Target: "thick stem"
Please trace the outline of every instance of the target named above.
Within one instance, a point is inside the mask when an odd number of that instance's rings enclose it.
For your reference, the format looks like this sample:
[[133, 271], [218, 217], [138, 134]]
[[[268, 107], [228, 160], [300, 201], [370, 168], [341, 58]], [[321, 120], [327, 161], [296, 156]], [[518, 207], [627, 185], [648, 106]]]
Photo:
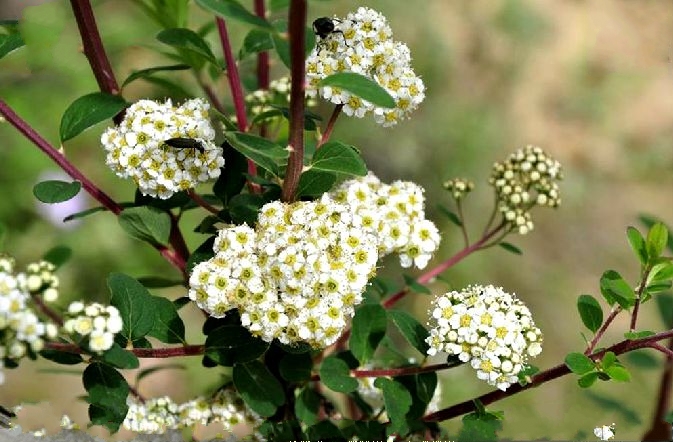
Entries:
[[290, 113], [289, 144], [290, 153], [282, 190], [282, 200], [288, 202], [294, 201], [296, 191], [303, 168], [304, 148], [303, 128], [304, 124], [305, 76], [305, 26], [307, 14], [307, 0], [291, 0], [289, 11], [289, 22], [288, 26], [290, 46], [291, 70]]
[[331, 115], [327, 125], [324, 132], [319, 141], [316, 147], [318, 149], [329, 140], [330, 137], [335, 125], [337, 119], [340, 114], [344, 104], [339, 104], [335, 106], [335, 107]]
[[[257, 79], [258, 81], [257, 88], [265, 90], [269, 89], [270, 81], [269, 70], [269, 54], [266, 50], [258, 53], [257, 58]], [[254, 10], [256, 15], [261, 18], [266, 19], [265, 0], [254, 0]]]
[[[225, 59], [227, 72], [227, 76], [234, 105], [238, 128], [242, 132], [247, 132], [248, 126], [243, 90], [235, 58], [234, 58], [225, 21], [221, 17], [217, 17], [216, 21]], [[252, 176], [257, 176], [256, 164], [251, 160], [247, 159], [248, 169], [248, 173]], [[257, 194], [260, 190], [259, 186], [253, 183], [249, 183], [249, 189]]]
[[[167, 348], [133, 348], [128, 350], [140, 358], [167, 358], [183, 356], [196, 356], [204, 354], [205, 350], [205, 345], [186, 345], [181, 347]], [[75, 344], [71, 344], [54, 342], [46, 342], [44, 348], [68, 353], [81, 354], [85, 353], [84, 350]]]
[[[104, 48], [101, 39], [89, 0], [71, 0], [71, 5], [78, 27], [82, 41], [84, 53], [88, 60], [100, 90], [109, 94], [118, 95], [120, 90]], [[117, 125], [123, 120], [123, 111], [114, 117], [114, 121]]]

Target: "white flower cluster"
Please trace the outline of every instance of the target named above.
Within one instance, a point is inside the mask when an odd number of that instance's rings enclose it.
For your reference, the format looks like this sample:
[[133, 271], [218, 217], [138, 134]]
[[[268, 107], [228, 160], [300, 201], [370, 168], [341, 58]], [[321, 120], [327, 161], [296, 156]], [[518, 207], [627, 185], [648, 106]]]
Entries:
[[259, 425], [263, 422], [258, 415], [249, 409], [233, 389], [225, 388], [219, 392], [213, 399], [198, 398], [178, 405], [168, 397], [154, 398], [141, 402], [131, 396], [126, 400], [129, 408], [123, 424], [124, 428], [137, 433], [152, 434], [161, 434], [169, 430], [174, 430], [192, 427], [198, 424], [203, 425], [208, 425], [212, 423], [221, 423], [225, 431], [231, 431], [234, 426], [241, 423], [246, 423], [254, 427]]
[[555, 208], [559, 206], [561, 202], [557, 181], [562, 179], [561, 164], [549, 156], [540, 147], [529, 145], [513, 153], [504, 163], [495, 163], [489, 182], [495, 189], [499, 203], [499, 209], [507, 223], [520, 234], [525, 234], [533, 229], [533, 222], [529, 210], [536, 205]]
[[63, 327], [66, 332], [70, 334], [76, 334], [83, 338], [88, 338], [88, 343], [86, 344], [91, 351], [101, 353], [111, 348], [114, 343], [114, 335], [120, 332], [123, 326], [123, 322], [118, 310], [112, 306], [107, 306], [97, 303], [93, 303], [86, 305], [78, 300], [70, 304], [64, 316], [65, 321]]
[[[272, 80], [269, 85], [269, 89], [259, 89], [247, 95], [245, 99], [249, 111], [253, 117], [257, 116], [265, 112], [277, 109], [272, 106], [288, 107], [290, 99], [290, 90], [291, 86], [290, 77], [286, 76], [276, 80]], [[306, 107], [312, 107], [316, 105], [316, 99], [306, 96]]]
[[4, 383], [4, 374], [2, 370], [6, 364], [14, 365], [29, 352], [35, 353], [40, 351], [44, 346], [44, 340], [56, 338], [57, 328], [54, 324], [42, 322], [31, 307], [31, 294], [38, 296], [43, 296], [45, 292], [49, 293], [49, 298], [57, 298], [58, 278], [51, 272], [55, 269], [52, 264], [45, 262], [34, 263], [28, 266], [29, 271], [16, 273], [14, 268], [15, 264], [13, 258], [0, 254], [0, 384]]
[[443, 184], [443, 187], [450, 192], [453, 198], [457, 201], [462, 199], [470, 192], [474, 189], [474, 183], [466, 179], [459, 178], [456, 178], [445, 181]]
[[399, 254], [401, 266], [407, 268], [414, 264], [419, 268], [424, 268], [438, 247], [441, 239], [437, 227], [430, 221], [425, 218], [425, 207], [424, 189], [413, 182], [396, 181], [391, 184], [384, 184], [370, 171], [367, 176], [346, 181], [331, 193], [334, 200], [352, 208], [353, 213], [359, 215], [363, 221], [363, 228], [373, 231], [377, 237], [380, 257], [393, 253]]
[[[367, 7], [361, 7], [354, 13], [349, 13], [344, 19], [334, 18], [335, 31], [327, 35], [318, 43], [306, 61], [307, 93], [311, 96], [319, 95], [330, 102], [343, 105], [343, 111], [348, 115], [360, 118], [372, 113], [376, 121], [384, 126], [392, 126], [408, 116], [425, 98], [425, 86], [411, 66], [411, 57], [409, 49], [405, 44], [392, 40], [392, 31], [383, 15]], [[340, 88], [327, 86], [319, 87], [319, 82], [328, 76], [340, 72], [353, 72], [369, 77], [391, 94], [395, 101], [395, 107], [389, 109], [378, 107]]]
[[529, 356], [534, 357], [541, 353], [542, 334], [533, 321], [529, 309], [513, 295], [506, 293], [499, 287], [474, 285], [459, 292], [453, 291], [435, 299], [431, 310], [430, 333], [426, 341], [430, 346], [427, 354], [434, 355], [442, 351], [457, 356], [463, 362], [469, 362], [477, 372], [477, 377], [504, 391], [512, 384], [518, 382], [517, 375], [525, 365]]
[[334, 343], [346, 326], [347, 320], [354, 315], [354, 306], [360, 303], [368, 278], [374, 274], [377, 257], [377, 237], [363, 225], [365, 220], [344, 204], [335, 203], [327, 194], [317, 201], [288, 204], [276, 201], [266, 204], [261, 209], [256, 230], [244, 225], [221, 229], [214, 245], [215, 257], [198, 264], [191, 273], [189, 297], [214, 317], [223, 317], [228, 310], [238, 308], [242, 325], [267, 342], [276, 338], [283, 344], [306, 342], [315, 348], [322, 348]]
[[613, 423], [609, 426], [603, 425], [594, 429], [594, 435], [603, 441], [606, 441], [614, 439], [615, 433], [615, 424]]
[[[215, 132], [208, 118], [209, 103], [201, 99], [191, 99], [175, 108], [169, 99], [164, 104], [150, 100], [140, 100], [127, 108], [124, 119], [119, 126], [108, 128], [101, 137], [101, 142], [107, 153], [106, 163], [120, 178], [132, 178], [143, 194], [164, 199], [169, 198], [175, 193], [193, 188], [198, 184], [218, 177], [224, 162], [222, 149], [213, 143]], [[197, 148], [180, 148], [168, 146], [165, 141], [173, 138], [186, 138], [195, 140]]]

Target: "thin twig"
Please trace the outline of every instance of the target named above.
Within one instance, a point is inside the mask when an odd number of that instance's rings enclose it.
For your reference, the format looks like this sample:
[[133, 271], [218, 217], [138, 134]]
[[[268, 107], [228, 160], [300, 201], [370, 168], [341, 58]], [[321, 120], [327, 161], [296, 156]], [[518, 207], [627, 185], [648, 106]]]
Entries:
[[334, 128], [336, 121], [342, 110], [344, 105], [343, 104], [339, 104], [335, 106], [335, 107], [331, 115], [327, 125], [324, 132], [321, 137], [316, 147], [317, 150], [324, 144], [328, 141]]
[[190, 198], [197, 204], [213, 214], [218, 215], [220, 211], [216, 208], [211, 205], [197, 193], [193, 189], [189, 189], [187, 193]]

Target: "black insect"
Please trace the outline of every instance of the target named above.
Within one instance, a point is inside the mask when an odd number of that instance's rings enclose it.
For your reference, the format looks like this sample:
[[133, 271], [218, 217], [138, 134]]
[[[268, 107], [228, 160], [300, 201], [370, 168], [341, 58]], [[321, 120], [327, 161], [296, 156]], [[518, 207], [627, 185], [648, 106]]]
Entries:
[[344, 38], [344, 42], [347, 44], [342, 30], [336, 29], [336, 25], [335, 22], [340, 22], [340, 20], [327, 17], [320, 17], [313, 22], [313, 29], [315, 34], [322, 40], [326, 38], [331, 34], [339, 33]]
[[164, 140], [164, 144], [174, 148], [181, 149], [195, 149], [204, 154], [205, 148], [201, 142], [197, 140], [191, 138], [187, 138], [177, 137]]
[[0, 405], [0, 428], [9, 428], [10, 426], [10, 420], [16, 416], [13, 412]]

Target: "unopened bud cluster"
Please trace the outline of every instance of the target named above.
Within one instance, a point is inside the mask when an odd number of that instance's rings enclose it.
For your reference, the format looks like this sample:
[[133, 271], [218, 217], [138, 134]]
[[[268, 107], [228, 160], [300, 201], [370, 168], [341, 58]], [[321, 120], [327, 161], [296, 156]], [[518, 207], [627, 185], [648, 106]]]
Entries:
[[[288, 107], [290, 100], [290, 91], [291, 85], [289, 77], [285, 76], [276, 80], [272, 80], [269, 85], [269, 89], [259, 89], [245, 96], [245, 100], [249, 111], [254, 118], [265, 112], [277, 110], [277, 107]], [[306, 106], [311, 107], [316, 105], [316, 99], [306, 96]]]
[[243, 225], [223, 229], [219, 233], [214, 245], [215, 257], [196, 266], [191, 275], [189, 297], [214, 317], [223, 317], [229, 309], [238, 308], [242, 324], [254, 334], [269, 342], [275, 338], [285, 344], [305, 342], [316, 348], [326, 347], [337, 339], [354, 313], [354, 306], [360, 303], [368, 278], [374, 274], [377, 257], [377, 241], [374, 234], [362, 228], [363, 219], [344, 204], [335, 203], [326, 194], [318, 201], [292, 203], [272, 202], [262, 206], [256, 229]]
[[518, 382], [517, 375], [526, 364], [529, 357], [535, 357], [541, 352], [542, 334], [533, 321], [529, 309], [513, 295], [505, 292], [499, 287], [474, 285], [460, 291], [452, 291], [435, 299], [430, 313], [431, 318], [428, 324], [431, 328], [430, 334], [426, 340], [430, 347], [427, 354], [432, 355], [442, 352], [457, 356], [463, 362], [469, 362], [476, 371], [478, 378], [504, 391], [512, 384]]
[[370, 171], [367, 176], [346, 181], [331, 193], [335, 201], [348, 205], [364, 222], [363, 228], [373, 231], [378, 240], [379, 257], [394, 253], [399, 254], [401, 266], [407, 268], [413, 264], [420, 269], [424, 268], [438, 247], [441, 239], [436, 226], [425, 218], [425, 205], [424, 188], [412, 182], [396, 181], [391, 184], [384, 184]]
[[15, 272], [15, 264], [14, 259], [5, 255], [0, 255], [0, 384], [4, 383], [4, 374], [2, 370], [5, 366], [15, 366], [21, 358], [28, 355], [32, 357], [44, 347], [44, 340], [56, 338], [57, 328], [54, 324], [41, 321], [32, 307], [31, 295], [36, 296], [43, 296], [45, 292], [49, 293], [49, 298], [57, 299], [58, 278], [51, 272], [56, 268], [51, 264], [44, 261], [28, 265], [26, 272]]
[[[246, 406], [244, 402], [233, 389], [228, 388], [221, 391], [212, 399], [199, 398], [180, 404], [175, 403], [171, 398], [167, 397], [154, 398], [141, 402], [131, 396], [126, 400], [129, 408], [123, 424], [124, 428], [137, 433], [154, 434], [161, 434], [169, 430], [175, 430], [192, 427], [196, 425], [208, 425], [212, 423], [221, 423], [225, 431], [230, 431], [238, 424], [244, 423], [254, 427], [261, 424], [261, 418]], [[257, 440], [255, 435], [252, 440]]]
[[114, 343], [114, 335], [120, 332], [123, 326], [123, 322], [118, 310], [112, 306], [107, 306], [97, 303], [85, 304], [79, 301], [70, 304], [64, 316], [65, 321], [63, 327], [67, 333], [77, 335], [81, 345], [85, 345], [93, 352], [101, 353], [111, 348]]
[[[411, 57], [409, 49], [405, 44], [392, 40], [392, 31], [384, 15], [365, 7], [361, 7], [354, 13], [350, 13], [344, 18], [334, 18], [335, 31], [325, 36], [316, 46], [306, 61], [307, 93], [312, 96], [319, 95], [324, 99], [335, 104], [343, 105], [343, 113], [361, 118], [372, 113], [377, 123], [391, 127], [408, 116], [425, 98], [425, 86], [411, 66]], [[394, 99], [396, 107], [390, 108], [378, 107], [340, 88], [328, 86], [320, 87], [318, 82], [327, 77], [338, 72], [351, 72], [361, 74], [373, 80], [386, 90]]]
[[466, 179], [459, 178], [456, 178], [445, 181], [443, 184], [443, 187], [450, 192], [453, 198], [458, 201], [462, 199], [470, 192], [474, 189], [474, 183]]
[[[120, 178], [132, 178], [143, 195], [167, 199], [175, 193], [193, 188], [198, 184], [218, 177], [224, 162], [221, 148], [213, 143], [215, 132], [208, 118], [209, 103], [201, 99], [192, 99], [175, 108], [169, 99], [164, 103], [148, 100], [140, 100], [126, 109], [124, 119], [119, 126], [108, 128], [101, 137], [101, 142], [107, 153], [106, 163]], [[180, 148], [169, 146], [164, 142], [173, 138], [183, 138], [195, 140], [194, 147]]]
[[504, 162], [494, 164], [492, 173], [489, 182], [495, 189], [498, 200], [499, 209], [508, 225], [520, 234], [525, 234], [533, 229], [533, 224], [529, 210], [536, 205], [555, 208], [559, 206], [561, 201], [557, 181], [562, 179], [561, 164], [549, 156], [539, 147], [528, 145], [527, 147], [514, 153]]

